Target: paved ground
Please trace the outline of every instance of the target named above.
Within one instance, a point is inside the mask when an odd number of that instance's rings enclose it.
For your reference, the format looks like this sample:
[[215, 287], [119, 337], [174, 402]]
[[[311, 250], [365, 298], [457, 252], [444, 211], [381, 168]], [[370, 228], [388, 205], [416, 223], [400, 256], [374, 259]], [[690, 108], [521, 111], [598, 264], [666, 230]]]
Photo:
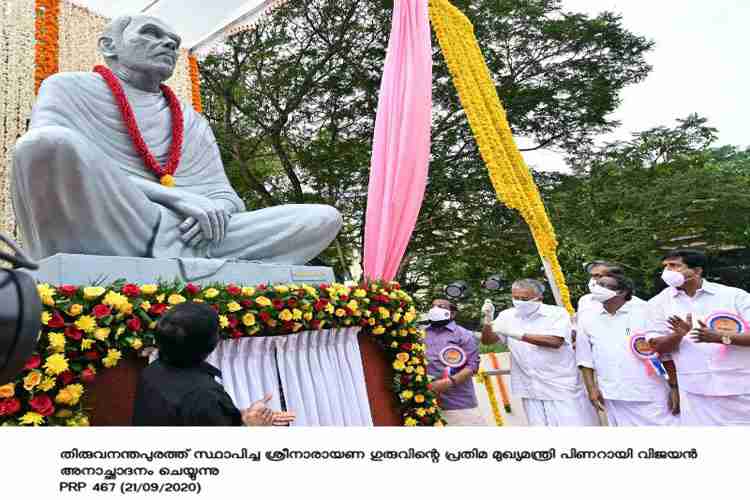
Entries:
[[[520, 399], [513, 398], [512, 389], [510, 385], [510, 376], [506, 375], [502, 377], [506, 387], [510, 395], [511, 407], [511, 413], [507, 413], [503, 407], [503, 401], [499, 389], [497, 380], [492, 376], [492, 385], [500, 407], [505, 426], [527, 426], [526, 417]], [[487, 391], [484, 385], [475, 383], [475, 388], [479, 403], [480, 409], [487, 422], [488, 427], [497, 425], [494, 420], [488, 398]], [[501, 369], [510, 370], [510, 355], [508, 352], [495, 354]], [[491, 370], [492, 366], [489, 355], [482, 355], [482, 369]]]

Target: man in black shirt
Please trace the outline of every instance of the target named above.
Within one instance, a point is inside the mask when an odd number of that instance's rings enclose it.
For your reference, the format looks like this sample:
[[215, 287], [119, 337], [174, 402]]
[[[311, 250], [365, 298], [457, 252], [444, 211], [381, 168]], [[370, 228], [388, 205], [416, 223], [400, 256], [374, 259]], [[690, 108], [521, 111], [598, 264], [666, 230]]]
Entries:
[[175, 306], [164, 315], [157, 326], [156, 339], [160, 359], [149, 365], [141, 375], [136, 395], [133, 422], [137, 426], [253, 426], [288, 425], [295, 418], [291, 414], [275, 412], [265, 404], [271, 399], [271, 394], [242, 411], [238, 410], [222, 386], [216, 379], [221, 377], [221, 372], [204, 361], [215, 348], [219, 340], [219, 317], [212, 307], [201, 303], [187, 302]]

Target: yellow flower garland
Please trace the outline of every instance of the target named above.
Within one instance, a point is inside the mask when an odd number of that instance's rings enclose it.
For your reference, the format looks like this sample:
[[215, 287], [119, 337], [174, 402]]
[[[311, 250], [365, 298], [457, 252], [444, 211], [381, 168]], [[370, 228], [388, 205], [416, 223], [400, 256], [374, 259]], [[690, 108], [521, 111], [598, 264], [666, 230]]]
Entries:
[[492, 412], [497, 426], [504, 426], [504, 421], [500, 411], [497, 399], [489, 377], [486, 372], [482, 370], [476, 375], [479, 380], [485, 387]]
[[548, 262], [565, 306], [570, 313], [574, 312], [570, 299], [570, 295], [556, 253], [558, 245], [554, 231], [532, 176], [516, 145], [502, 105], [476, 39], [471, 21], [447, 0], [430, 0], [430, 17], [459, 97], [478, 145], [480, 153], [487, 166], [491, 181], [500, 201], [519, 212], [529, 226], [541, 258]]

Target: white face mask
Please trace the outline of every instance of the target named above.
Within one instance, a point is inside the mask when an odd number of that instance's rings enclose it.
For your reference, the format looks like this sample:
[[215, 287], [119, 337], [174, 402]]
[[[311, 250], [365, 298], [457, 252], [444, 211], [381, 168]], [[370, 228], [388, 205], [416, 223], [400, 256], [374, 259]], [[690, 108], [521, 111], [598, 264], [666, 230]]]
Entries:
[[672, 287], [677, 288], [681, 286], [685, 283], [685, 277], [682, 273], [675, 271], [665, 269], [661, 276], [662, 280], [668, 285]]
[[597, 287], [597, 280], [592, 277], [588, 283], [588, 288], [590, 292], [593, 292], [593, 289], [596, 285]]
[[514, 306], [519, 312], [523, 316], [528, 316], [534, 313], [540, 308], [541, 302], [535, 301], [529, 301], [519, 300], [513, 299], [512, 302]]
[[592, 299], [598, 302], [603, 303], [613, 298], [618, 295], [618, 292], [606, 288], [600, 285], [595, 284], [591, 290]]

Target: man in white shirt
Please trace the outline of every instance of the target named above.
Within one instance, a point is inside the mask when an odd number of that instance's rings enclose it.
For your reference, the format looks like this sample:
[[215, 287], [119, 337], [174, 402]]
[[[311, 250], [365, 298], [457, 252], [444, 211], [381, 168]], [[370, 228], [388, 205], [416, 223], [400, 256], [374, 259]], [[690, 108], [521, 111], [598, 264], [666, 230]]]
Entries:
[[501, 312], [492, 322], [493, 309], [491, 305], [483, 306], [482, 342], [486, 344], [501, 342], [507, 345], [512, 355], [511, 378], [512, 393], [522, 399], [529, 426], [576, 426], [597, 425], [598, 421], [596, 414], [586, 400], [575, 361], [575, 356], [571, 343], [571, 328], [569, 315], [566, 310], [560, 307], [543, 304], [544, 285], [535, 279], [517, 280], [511, 287], [514, 307]]
[[[624, 276], [624, 272], [623, 267], [615, 263], [607, 261], [594, 261], [586, 265], [586, 271], [590, 274], [590, 279], [587, 286], [590, 292], [597, 283], [599, 279], [606, 276], [617, 275]], [[600, 313], [602, 309], [601, 303], [595, 300], [591, 293], [581, 296], [577, 305], [577, 317], [579, 317], [588, 310], [592, 310], [596, 313]], [[635, 303], [646, 303], [643, 300], [633, 295], [631, 300]]]
[[710, 282], [703, 278], [707, 260], [705, 254], [689, 250], [678, 250], [669, 253], [663, 260], [664, 270], [661, 278], [670, 286], [649, 301], [649, 338], [654, 349], [661, 353], [671, 353], [676, 365], [682, 391], [682, 425], [750, 425], [750, 336], [747, 331], [747, 322], [750, 318], [750, 294], [740, 289]]
[[609, 426], [635, 426], [678, 425], [679, 393], [673, 360], [662, 363], [669, 374], [669, 382], [661, 376], [650, 366], [649, 361], [636, 356], [631, 348], [631, 336], [645, 334], [648, 322], [648, 312], [646, 303], [632, 301], [633, 289], [632, 281], [621, 275], [602, 276], [591, 289], [593, 300], [603, 306], [599, 312], [584, 315], [578, 322], [578, 339], [576, 355], [592, 405], [600, 411], [606, 410]]

